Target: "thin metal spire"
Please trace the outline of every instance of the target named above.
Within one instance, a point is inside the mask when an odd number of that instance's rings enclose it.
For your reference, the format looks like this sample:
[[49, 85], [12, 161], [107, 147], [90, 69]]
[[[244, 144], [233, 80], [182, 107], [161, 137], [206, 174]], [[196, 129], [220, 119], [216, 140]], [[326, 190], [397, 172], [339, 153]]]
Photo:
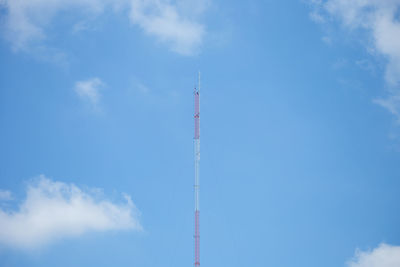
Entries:
[[194, 109], [194, 124], [195, 122], [194, 129], [194, 154], [195, 176], [194, 184], [195, 202], [195, 217], [194, 246], [195, 251], [194, 256], [194, 267], [200, 267], [200, 236], [199, 215], [200, 211], [199, 206], [199, 198], [200, 180], [199, 182], [200, 176], [199, 170], [200, 164], [200, 71], [198, 74], [198, 88], [194, 90], [194, 98], [195, 102]]

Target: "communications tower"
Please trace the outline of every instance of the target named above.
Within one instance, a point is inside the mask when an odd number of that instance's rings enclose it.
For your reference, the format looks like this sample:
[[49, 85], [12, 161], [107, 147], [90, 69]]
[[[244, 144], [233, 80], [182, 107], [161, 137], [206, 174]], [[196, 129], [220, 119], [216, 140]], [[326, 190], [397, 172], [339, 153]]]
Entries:
[[195, 205], [195, 219], [194, 242], [194, 267], [200, 267], [200, 238], [199, 217], [200, 213], [199, 206], [199, 190], [200, 185], [199, 181], [200, 175], [199, 171], [200, 163], [200, 71], [198, 74], [198, 88], [194, 87], [194, 156], [195, 178], [194, 183]]

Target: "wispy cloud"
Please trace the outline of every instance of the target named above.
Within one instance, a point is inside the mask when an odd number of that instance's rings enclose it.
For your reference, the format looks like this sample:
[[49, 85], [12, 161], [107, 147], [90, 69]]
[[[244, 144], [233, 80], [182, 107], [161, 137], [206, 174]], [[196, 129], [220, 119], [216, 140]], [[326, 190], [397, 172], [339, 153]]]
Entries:
[[6, 200], [6, 201], [8, 200], [12, 200], [12, 195], [10, 191], [2, 190], [0, 190], [0, 201], [3, 200], [3, 201]]
[[400, 92], [397, 90], [395, 90], [387, 97], [386, 98], [374, 99], [373, 102], [385, 108], [396, 117], [397, 123], [400, 123]]
[[8, 211], [0, 208], [0, 244], [10, 247], [25, 249], [30, 249], [40, 247], [60, 238], [71, 237], [76, 237], [90, 231], [127, 230], [141, 230], [142, 228], [138, 220], [138, 212], [128, 195], [124, 195], [125, 203], [121, 204], [116, 204], [104, 199], [100, 199], [92, 194], [86, 192], [74, 185], [51, 180], [42, 175], [34, 182], [30, 183], [27, 189], [26, 198], [20, 205], [16, 211]]
[[[205, 9], [209, 0], [194, 0], [180, 1], [158, 0], [62, 0], [55, 1], [50, 0], [1, 0], [0, 5], [7, 11], [4, 18], [5, 38], [9, 40], [12, 46], [15, 51], [26, 50], [31, 50], [35, 45], [42, 48], [48, 35], [47, 30], [53, 21], [57, 19], [57, 15], [61, 12], [75, 12], [80, 20], [84, 17], [88, 17], [93, 18], [105, 13], [105, 10], [111, 9], [116, 14], [122, 14], [124, 10], [129, 10], [130, 19], [133, 24], [139, 26], [147, 34], [153, 36], [159, 41], [168, 45], [171, 50], [184, 55], [191, 55], [197, 52], [203, 40], [205, 33], [205, 26], [198, 21], [199, 16]], [[78, 22], [71, 26], [73, 31], [86, 29], [88, 25], [83, 25]], [[193, 5], [191, 9], [187, 8], [187, 4], [182, 3], [187, 2]]]
[[319, 19], [319, 22], [326, 21], [325, 18], [331, 18], [338, 19], [344, 27], [352, 31], [359, 29], [365, 31], [369, 38], [366, 42], [366, 48], [374, 54], [385, 57], [387, 62], [386, 66], [385, 77], [384, 77], [389, 89], [386, 97], [374, 101], [394, 114], [400, 122], [400, 27], [400, 23], [398, 10], [400, 9], [400, 0], [390, 0], [386, 1], [378, 0], [358, 0], [354, 1], [342, 0], [311, 0], [314, 8], [311, 14], [319, 14], [312, 17], [320, 17], [325, 19]]
[[78, 96], [84, 101], [88, 102], [93, 109], [99, 109], [99, 103], [101, 96], [101, 95], [100, 91], [103, 86], [104, 88], [104, 83], [99, 78], [95, 77], [87, 80], [81, 81], [76, 82], [75, 85], [74, 89]]
[[57, 1], [45, 0], [32, 1], [28, 0], [3, 0], [0, 3], [5, 9], [6, 13], [4, 18], [5, 36], [11, 43], [14, 50], [27, 50], [34, 44], [42, 42], [46, 37], [46, 28], [56, 16], [59, 12], [67, 10], [83, 10], [88, 14], [100, 14], [104, 8], [104, 1], [84, 0], [85, 1], [73, 0], [61, 0]]
[[347, 267], [396, 267], [400, 266], [400, 246], [393, 246], [385, 244], [381, 244], [376, 248], [370, 251], [356, 251], [354, 258], [347, 263]]
[[311, 20], [313, 20], [315, 22], [320, 23], [324, 23], [325, 21], [325, 17], [320, 14], [319, 12], [315, 11], [311, 12], [309, 15]]

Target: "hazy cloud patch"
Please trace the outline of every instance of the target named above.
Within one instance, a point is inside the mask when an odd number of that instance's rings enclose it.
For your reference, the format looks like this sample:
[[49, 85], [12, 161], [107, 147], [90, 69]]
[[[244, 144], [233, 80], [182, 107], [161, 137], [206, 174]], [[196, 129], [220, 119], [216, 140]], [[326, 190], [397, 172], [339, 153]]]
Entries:
[[3, 200], [3, 201], [12, 200], [13, 198], [11, 192], [6, 190], [0, 190], [0, 201]]
[[94, 109], [99, 109], [99, 104], [101, 96], [100, 90], [105, 84], [99, 78], [95, 77], [87, 80], [80, 81], [76, 81], [74, 89], [77, 94], [80, 98], [82, 100], [90, 104], [90, 106]]
[[[153, 0], [34, 0], [1, 0], [0, 5], [5, 11], [4, 18], [2, 26], [4, 30], [4, 37], [11, 43], [12, 47], [15, 51], [35, 51], [37, 47], [43, 47], [48, 34], [47, 30], [52, 23], [61, 12], [73, 12], [79, 15], [79, 21], [71, 26], [73, 32], [81, 31], [90, 28], [83, 22], [88, 16], [92, 19], [103, 14], [108, 10], [112, 10], [115, 14], [124, 14], [124, 11], [128, 11], [132, 24], [140, 26], [146, 34], [156, 37], [157, 40], [169, 46], [171, 50], [184, 55], [191, 55], [197, 52], [201, 44], [205, 34], [205, 26], [198, 19], [208, 6], [209, 0], [189, 0], [185, 1]], [[187, 7], [191, 4], [191, 8]]]

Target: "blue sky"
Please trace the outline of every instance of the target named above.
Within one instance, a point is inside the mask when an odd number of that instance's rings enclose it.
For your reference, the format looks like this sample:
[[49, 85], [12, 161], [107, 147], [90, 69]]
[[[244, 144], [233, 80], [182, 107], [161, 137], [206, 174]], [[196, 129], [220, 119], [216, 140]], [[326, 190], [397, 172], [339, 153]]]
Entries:
[[1, 28], [0, 55], [0, 266], [191, 266], [193, 262], [193, 173], [193, 91], [198, 70], [202, 72], [201, 116], [201, 266], [400, 267], [400, 216], [398, 210], [400, 199], [400, 24], [399, 19], [400, 1], [303, 0], [299, 1], [134, 0], [102, 1], [1, 0], [0, 5]]

